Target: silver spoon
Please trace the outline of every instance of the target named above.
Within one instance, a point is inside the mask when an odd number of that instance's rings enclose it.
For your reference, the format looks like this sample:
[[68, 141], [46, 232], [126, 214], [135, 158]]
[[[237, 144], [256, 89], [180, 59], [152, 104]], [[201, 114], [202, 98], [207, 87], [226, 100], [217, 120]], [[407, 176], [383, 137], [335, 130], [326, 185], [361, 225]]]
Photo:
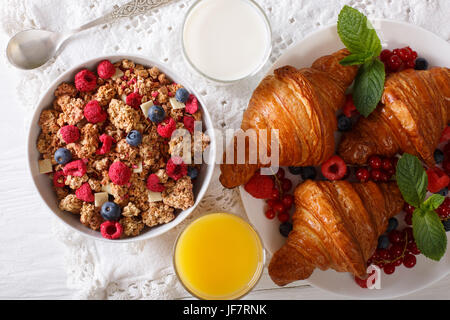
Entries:
[[58, 53], [59, 50], [63, 48], [63, 45], [69, 38], [78, 33], [96, 26], [112, 22], [123, 17], [129, 17], [144, 13], [154, 8], [172, 1], [173, 0], [134, 0], [122, 6], [115, 6], [112, 12], [104, 16], [90, 22], [76, 29], [66, 32], [61, 33], [44, 30], [33, 29], [22, 31], [18, 33], [10, 39], [6, 51], [7, 57], [11, 64], [22, 69], [33, 69], [41, 66]]

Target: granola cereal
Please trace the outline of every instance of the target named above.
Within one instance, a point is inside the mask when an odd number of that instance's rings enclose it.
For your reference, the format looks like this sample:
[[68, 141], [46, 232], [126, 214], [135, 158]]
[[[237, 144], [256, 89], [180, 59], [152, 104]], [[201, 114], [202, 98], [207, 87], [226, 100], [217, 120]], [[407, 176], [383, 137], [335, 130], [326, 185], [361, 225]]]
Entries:
[[[112, 239], [137, 236], [149, 228], [172, 221], [181, 210], [185, 210], [194, 205], [193, 185], [190, 177], [184, 174], [187, 166], [199, 167], [191, 163], [195, 154], [183, 154], [184, 172], [179, 176], [170, 171], [166, 172], [167, 165], [172, 158], [172, 154], [180, 153], [180, 145], [192, 139], [191, 151], [203, 150], [209, 145], [209, 137], [201, 132], [187, 131], [185, 138], [171, 138], [154, 118], [152, 123], [147, 113], [151, 106], [159, 106], [164, 112], [166, 120], [175, 121], [174, 128], [185, 129], [184, 117], [201, 121], [201, 110], [191, 114], [186, 111], [184, 104], [175, 100], [176, 92], [183, 86], [174, 82], [156, 67], [144, 66], [129, 60], [121, 60], [109, 65], [116, 70], [116, 74], [108, 79], [101, 78], [85, 69], [81, 72], [90, 74], [89, 83], [61, 83], [54, 92], [54, 100], [47, 109], [42, 111], [38, 123], [41, 129], [36, 145], [42, 160], [46, 162], [49, 170], [48, 178], [59, 177], [52, 183], [61, 210], [80, 215], [80, 222], [87, 227], [101, 232], [102, 236]], [[120, 217], [115, 221], [105, 219], [106, 215], [102, 216], [102, 204], [113, 202], [120, 207]], [[58, 164], [54, 158], [54, 153], [60, 148], [66, 148], [72, 154], [67, 163]], [[121, 172], [114, 172], [111, 181], [111, 165], [121, 161], [121, 167], [130, 177], [118, 183]], [[163, 191], [152, 197], [147, 181], [151, 175]], [[116, 237], [105, 236], [104, 231], [108, 229], [108, 225], [119, 224], [120, 234]], [[106, 115], [106, 119], [92, 116], [89, 108], [84, 107], [92, 101], [96, 101], [96, 115]], [[140, 143], [136, 143], [127, 135], [132, 131], [138, 131]], [[94, 194], [102, 196], [102, 203], [94, 199]], [[197, 145], [193, 145], [196, 133], [198, 138]], [[84, 81], [80, 75], [78, 81]]]

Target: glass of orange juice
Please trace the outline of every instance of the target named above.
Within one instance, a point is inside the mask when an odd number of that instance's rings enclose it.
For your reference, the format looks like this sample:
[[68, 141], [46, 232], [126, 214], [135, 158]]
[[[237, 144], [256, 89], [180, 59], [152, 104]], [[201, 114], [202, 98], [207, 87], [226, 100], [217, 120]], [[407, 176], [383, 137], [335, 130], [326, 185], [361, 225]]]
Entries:
[[259, 235], [251, 225], [236, 215], [224, 213], [212, 213], [201, 217], [195, 220], [179, 235], [174, 248], [174, 265], [175, 271], [186, 290], [199, 299], [214, 300], [228, 300], [240, 298], [249, 292], [256, 284], [260, 278], [263, 270], [265, 259], [265, 252]]

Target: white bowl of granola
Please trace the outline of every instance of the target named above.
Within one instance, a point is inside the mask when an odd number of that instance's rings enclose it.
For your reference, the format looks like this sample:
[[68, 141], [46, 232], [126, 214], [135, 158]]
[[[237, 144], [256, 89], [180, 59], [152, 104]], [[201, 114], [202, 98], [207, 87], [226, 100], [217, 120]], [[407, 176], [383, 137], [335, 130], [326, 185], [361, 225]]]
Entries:
[[[207, 190], [214, 168], [216, 152], [213, 124], [201, 98], [191, 87], [165, 66], [138, 55], [112, 55], [89, 60], [69, 70], [56, 79], [40, 99], [31, 123], [28, 141], [28, 160], [30, 174], [39, 194], [51, 211], [65, 224], [89, 237], [122, 242], [148, 239], [162, 234], [179, 224], [195, 209]], [[173, 137], [166, 136], [172, 131], [173, 121], [177, 129], [187, 129], [193, 139], [192, 155], [183, 155]], [[159, 120], [151, 121], [148, 117], [148, 108], [159, 105], [164, 111], [164, 121]], [[121, 209], [109, 216], [101, 213], [101, 206], [106, 202], [115, 204]], [[141, 136], [141, 142], [131, 142], [127, 137], [132, 130], [138, 131]], [[93, 72], [96, 80], [92, 80], [92, 74], [78, 78], [79, 82], [74, 84], [75, 76], [85, 69]], [[121, 161], [120, 167], [124, 169], [118, 173], [112, 173], [111, 164]], [[114, 64], [105, 63], [101, 73], [102, 78], [96, 73], [99, 63], [106, 60]], [[176, 151], [183, 161], [167, 164]], [[182, 87], [190, 94], [187, 102], [186, 95], [174, 95]], [[54, 157], [57, 149], [65, 149], [65, 157]], [[192, 124], [195, 120], [197, 124], [196, 131], [192, 132]], [[198, 151], [204, 157], [198, 162]], [[86, 105], [90, 102], [90, 111], [86, 112]], [[148, 185], [150, 174], [155, 177]], [[202, 129], [198, 130], [198, 123], [202, 124]], [[195, 150], [197, 157], [193, 163]]]

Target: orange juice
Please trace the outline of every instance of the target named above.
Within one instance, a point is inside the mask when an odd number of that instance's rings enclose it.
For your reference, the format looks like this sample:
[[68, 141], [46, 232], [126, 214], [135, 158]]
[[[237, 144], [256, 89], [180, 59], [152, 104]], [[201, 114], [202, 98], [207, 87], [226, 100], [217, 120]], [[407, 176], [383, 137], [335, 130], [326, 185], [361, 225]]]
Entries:
[[264, 251], [260, 238], [254, 229], [242, 219], [232, 214], [216, 213], [201, 217], [190, 224], [179, 237], [175, 249], [174, 258], [175, 270], [186, 289], [199, 298], [204, 299], [235, 299], [241, 297], [251, 290], [258, 280], [262, 272], [264, 261]]

